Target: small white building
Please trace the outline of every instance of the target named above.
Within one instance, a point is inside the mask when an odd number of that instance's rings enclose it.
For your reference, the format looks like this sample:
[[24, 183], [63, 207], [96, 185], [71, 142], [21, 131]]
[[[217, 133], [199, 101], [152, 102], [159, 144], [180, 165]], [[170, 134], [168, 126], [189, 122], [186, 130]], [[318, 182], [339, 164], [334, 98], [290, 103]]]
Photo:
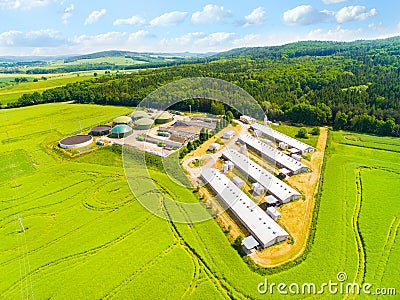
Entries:
[[299, 149], [295, 148], [289, 148], [288, 151], [291, 155], [294, 154], [300, 154], [301, 152]]
[[283, 168], [279, 169], [279, 172], [287, 176], [290, 176], [291, 175], [291, 171], [286, 168]]
[[233, 130], [229, 130], [225, 132], [224, 131], [222, 138], [225, 139], [230, 139], [235, 135], [235, 131]]
[[247, 255], [252, 254], [260, 245], [256, 239], [251, 235], [242, 240], [242, 243], [243, 249]]
[[229, 171], [230, 170], [233, 170], [235, 165], [234, 164], [232, 161], [228, 161], [224, 163], [228, 166]]
[[245, 181], [240, 178], [241, 177], [236, 176], [232, 178], [232, 182], [238, 187], [241, 188], [245, 186]]
[[262, 132], [258, 130], [254, 130], [254, 136], [258, 137], [262, 137], [263, 133]]
[[240, 118], [240, 121], [246, 124], [252, 124], [256, 122], [256, 119], [255, 119], [251, 117], [246, 115], [242, 115]]
[[281, 214], [280, 213], [276, 208], [277, 207], [268, 207], [267, 210], [267, 214], [275, 221], [276, 221], [280, 218]]
[[278, 144], [279, 149], [283, 150], [287, 150], [288, 148], [288, 144], [287, 144], [284, 142], [279, 142], [279, 146]]
[[209, 147], [209, 151], [215, 151], [213, 152], [220, 150], [221, 146], [220, 144], [216, 143], [212, 143]]
[[245, 154], [247, 153], [247, 146], [246, 145], [242, 145], [240, 148], [240, 153]]
[[222, 167], [222, 171], [225, 175], [229, 170], [229, 166], [227, 164], [223, 164]]
[[264, 198], [266, 201], [268, 205], [276, 206], [280, 204], [281, 203], [277, 198], [272, 195], [269, 195]]
[[256, 182], [252, 184], [252, 190], [254, 194], [259, 196], [260, 195], [265, 193], [265, 187], [259, 183], [257, 182]]
[[299, 161], [301, 161], [302, 157], [300, 155], [296, 154], [292, 154], [291, 157], [296, 160]]

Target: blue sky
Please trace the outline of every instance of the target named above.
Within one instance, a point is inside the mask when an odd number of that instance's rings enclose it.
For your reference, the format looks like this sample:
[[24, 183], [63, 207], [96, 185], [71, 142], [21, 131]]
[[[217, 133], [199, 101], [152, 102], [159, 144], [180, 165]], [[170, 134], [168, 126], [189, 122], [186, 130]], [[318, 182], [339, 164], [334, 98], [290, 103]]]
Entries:
[[347, 0], [279, 0], [183, 1], [179, 0], [167, 1], [144, 0], [139, 1], [113, 0], [82, 1], [68, 0], [0, 0], [0, 55], [46, 55], [79, 54], [112, 49], [121, 50], [161, 52], [217, 52], [239, 47], [278, 45], [301, 40], [325, 40], [348, 41], [359, 39], [383, 38], [400, 34], [400, 5], [399, 1]]

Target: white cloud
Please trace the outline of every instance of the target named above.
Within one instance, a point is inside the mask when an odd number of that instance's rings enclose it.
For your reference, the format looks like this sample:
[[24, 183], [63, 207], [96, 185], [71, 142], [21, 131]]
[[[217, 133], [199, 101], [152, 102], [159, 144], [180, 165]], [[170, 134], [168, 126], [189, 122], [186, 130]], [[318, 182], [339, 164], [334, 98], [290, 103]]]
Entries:
[[69, 23], [68, 19], [72, 17], [72, 13], [74, 9], [74, 4], [69, 5], [71, 6], [66, 7], [62, 16], [62, 18], [63, 24], [67, 24]]
[[229, 32], [217, 32], [209, 34], [202, 32], [190, 32], [179, 37], [170, 39], [161, 39], [159, 47], [165, 51], [176, 52], [182, 51], [203, 52], [213, 52], [217, 51], [226, 50], [232, 48], [232, 41], [236, 34]]
[[216, 32], [208, 35], [199, 39], [195, 42], [198, 46], [199, 45], [210, 47], [212, 47], [222, 44], [220, 43], [225, 43], [233, 37], [235, 36], [235, 33], [225, 32]]
[[7, 9], [13, 9], [28, 10], [35, 7], [41, 7], [46, 6], [53, 3], [60, 2], [60, 3], [64, 0], [0, 0], [0, 8]]
[[263, 7], [259, 7], [255, 9], [249, 14], [250, 15], [245, 16], [245, 22], [244, 27], [253, 26], [251, 25], [259, 26], [263, 25], [265, 23], [266, 19], [266, 13], [264, 8]]
[[100, 17], [101, 17], [106, 13], [106, 9], [102, 9], [100, 10], [96, 10], [91, 13], [86, 19], [84, 23], [84, 25], [87, 25], [92, 24], [98, 21]]
[[169, 12], [157, 17], [150, 21], [150, 25], [153, 26], [171, 26], [179, 24], [183, 22], [187, 16], [189, 14], [186, 12], [172, 11], [174, 12]]
[[113, 25], [116, 26], [126, 25], [137, 26], [144, 25], [145, 23], [145, 21], [142, 17], [138, 16], [132, 16], [132, 17], [125, 19], [118, 19], [113, 22]]
[[204, 37], [207, 35], [203, 32], [190, 32], [179, 37], [171, 39], [163, 39], [162, 43], [163, 42], [165, 44], [169, 44], [177, 46], [178, 45], [184, 47], [186, 47], [192, 44], [199, 39]]
[[0, 43], [1, 47], [11, 47], [12, 49], [20, 47], [25, 47], [29, 48], [38, 47], [44, 47], [48, 48], [61, 46], [67, 44], [68, 40], [62, 36], [60, 32], [48, 29], [44, 30], [32, 31], [25, 32], [19, 31], [10, 31], [4, 32], [0, 34]]
[[330, 19], [334, 13], [330, 11], [325, 10], [320, 12], [310, 5], [302, 5], [294, 8], [283, 13], [283, 18], [284, 22], [289, 25], [307, 25], [319, 23], [324, 22]]
[[344, 41], [352, 41], [360, 38], [363, 33], [363, 29], [360, 28], [352, 30], [348, 29], [345, 29], [340, 26], [337, 26], [336, 28], [328, 30], [321, 29], [317, 29], [312, 31], [308, 33], [307, 38], [313, 40], [323, 40]]
[[223, 6], [219, 6], [211, 4], [207, 4], [209, 5], [204, 6], [202, 10], [203, 11], [198, 11], [192, 14], [191, 20], [193, 24], [199, 24], [199, 25], [219, 23], [224, 21], [225, 17], [229, 16], [232, 14], [230, 10], [225, 9]]
[[351, 1], [349, 0], [322, 0], [324, 4], [336, 4]]
[[124, 32], [109, 32], [101, 34], [95, 35], [81, 35], [73, 38], [68, 49], [69, 53], [89, 53], [98, 51], [113, 50], [117, 49], [120, 50], [141, 51], [145, 51], [149, 49], [144, 48], [148, 39], [151, 35], [148, 31], [140, 30], [132, 33]]
[[261, 34], [248, 34], [243, 37], [239, 38], [238, 38], [232, 41], [232, 46], [237, 47], [254, 47], [258, 46], [263, 45], [265, 41]]
[[335, 17], [338, 23], [342, 23], [354, 21], [362, 21], [368, 19], [369, 17], [376, 16], [378, 12], [377, 9], [374, 8], [368, 11], [366, 7], [364, 6], [346, 6], [348, 7], [344, 7], [337, 12]]

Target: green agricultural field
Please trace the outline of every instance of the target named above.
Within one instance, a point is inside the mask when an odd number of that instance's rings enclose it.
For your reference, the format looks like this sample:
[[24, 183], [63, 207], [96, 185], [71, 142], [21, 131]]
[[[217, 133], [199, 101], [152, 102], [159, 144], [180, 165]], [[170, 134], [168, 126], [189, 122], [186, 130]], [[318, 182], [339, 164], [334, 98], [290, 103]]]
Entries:
[[[201, 223], [183, 224], [169, 222], [150, 213], [135, 199], [126, 182], [119, 149], [108, 147], [74, 159], [68, 158], [47, 147], [62, 137], [74, 133], [80, 122], [84, 128], [111, 120], [116, 116], [131, 112], [132, 108], [58, 103], [0, 111], [0, 124], [3, 129], [0, 141], [0, 167], [5, 171], [0, 178], [0, 299], [36, 298], [41, 299], [221, 299], [271, 299], [271, 294], [258, 294], [257, 286], [266, 279], [271, 283], [314, 283], [319, 285], [330, 280], [337, 282], [337, 272], [346, 272], [350, 281], [369, 282], [376, 287], [394, 287], [398, 289], [400, 246], [398, 236], [400, 204], [394, 193], [400, 182], [400, 165], [399, 154], [393, 151], [377, 150], [369, 146], [381, 143], [381, 138], [368, 136], [370, 145], [351, 146], [342, 143], [343, 132], [330, 133], [317, 227], [314, 242], [305, 260], [300, 263], [278, 269], [254, 269], [236, 252], [219, 226], [213, 219]], [[183, 202], [198, 202], [197, 195], [192, 191], [178, 185], [156, 166], [149, 171], [155, 183], [167, 196]], [[145, 191], [152, 183], [138, 173], [134, 187], [138, 191]], [[294, 298], [321, 299], [321, 295], [291, 297]], [[343, 295], [330, 295], [325, 291], [326, 298], [343, 299]], [[158, 197], [159, 193], [150, 193], [142, 199]], [[21, 218], [26, 231], [21, 230], [17, 216]], [[274, 297], [286, 299], [274, 289]], [[152, 158], [148, 161], [157, 164]]]
[[27, 94], [32, 93], [36, 91], [40, 93], [44, 90], [67, 85], [68, 83], [72, 83], [87, 80], [93, 77], [93, 72], [91, 72], [90, 75], [86, 74], [81, 76], [73, 75], [66, 76], [50, 77], [46, 80], [40, 79], [36, 82], [31, 81], [29, 82], [21, 83], [5, 87], [0, 89], [0, 105], [4, 105], [8, 103], [16, 102], [23, 94]]
[[82, 59], [72, 62], [64, 63], [64, 62], [60, 65], [68, 65], [66, 66], [72, 65], [93, 64], [100, 64], [106, 62], [110, 64], [121, 65], [131, 65], [141, 63], [145, 63], [147, 62], [135, 60], [131, 58], [126, 58], [123, 56], [112, 57], [110, 56], [106, 57], [96, 58], [86, 59]]
[[296, 136], [298, 132], [301, 127], [294, 126], [282, 125], [277, 126], [271, 125], [271, 129], [272, 128], [287, 135], [295, 138], [311, 146], [316, 147], [318, 140], [318, 136], [311, 135], [310, 133], [313, 127], [303, 126], [308, 129], [309, 135], [308, 133], [308, 138], [300, 138], [296, 137]]

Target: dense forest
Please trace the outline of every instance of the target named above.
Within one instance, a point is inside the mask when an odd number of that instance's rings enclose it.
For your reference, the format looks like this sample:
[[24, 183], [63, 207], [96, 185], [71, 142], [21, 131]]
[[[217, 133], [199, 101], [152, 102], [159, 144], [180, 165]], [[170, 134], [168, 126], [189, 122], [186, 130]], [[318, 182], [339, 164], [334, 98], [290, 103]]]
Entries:
[[[79, 103], [91, 103], [135, 106], [151, 92], [167, 83], [183, 78], [198, 77], [212, 77], [228, 81], [237, 85], [252, 95], [261, 106], [270, 120], [312, 125], [329, 125], [337, 129], [344, 129], [383, 135], [399, 136], [400, 112], [400, 38], [391, 38], [386, 40], [362, 41], [348, 43], [326, 42], [300, 42], [277, 47], [247, 48], [232, 50], [212, 57], [203, 62], [192, 61], [188, 63], [148, 70], [139, 70], [129, 75], [112, 75], [104, 76], [85, 82], [81, 82], [37, 93], [23, 95], [18, 102], [7, 106], [12, 107], [42, 103], [74, 100]], [[176, 108], [187, 109], [187, 104], [192, 104], [192, 110], [210, 111], [214, 113], [222, 113], [229, 108], [201, 99], [189, 99]]]

